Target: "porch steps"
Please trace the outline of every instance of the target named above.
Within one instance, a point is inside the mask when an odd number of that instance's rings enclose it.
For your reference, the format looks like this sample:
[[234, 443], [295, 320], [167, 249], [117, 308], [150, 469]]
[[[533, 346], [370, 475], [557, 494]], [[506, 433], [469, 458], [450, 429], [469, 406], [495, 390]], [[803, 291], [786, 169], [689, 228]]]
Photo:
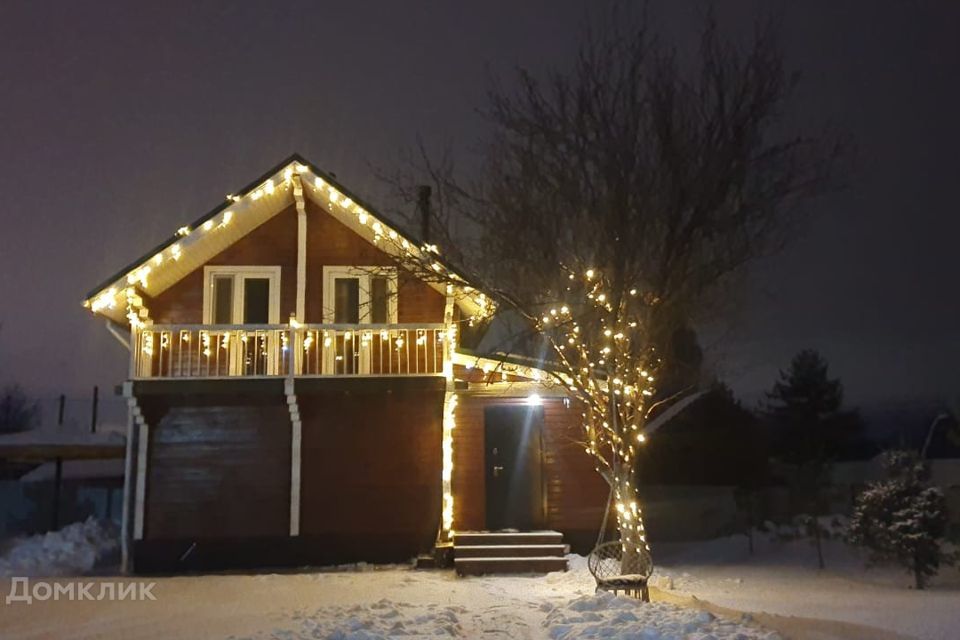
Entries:
[[456, 557], [460, 558], [511, 557], [563, 557], [566, 546], [562, 544], [554, 545], [466, 545], [456, 547]]
[[543, 573], [555, 571], [564, 571], [568, 568], [565, 554], [568, 548], [563, 543], [562, 533], [551, 531], [538, 531], [536, 532], [464, 532], [455, 534], [453, 549], [455, 570], [460, 575]]
[[457, 532], [454, 536], [454, 547], [466, 545], [488, 545], [492, 546], [503, 545], [539, 545], [562, 544], [563, 534], [555, 531], [535, 531], [529, 532]]

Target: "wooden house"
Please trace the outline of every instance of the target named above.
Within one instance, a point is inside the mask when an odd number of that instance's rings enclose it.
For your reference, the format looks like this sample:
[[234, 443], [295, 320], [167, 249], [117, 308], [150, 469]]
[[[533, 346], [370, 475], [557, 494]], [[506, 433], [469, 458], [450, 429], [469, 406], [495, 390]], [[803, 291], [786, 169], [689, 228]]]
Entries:
[[608, 490], [579, 443], [580, 411], [538, 369], [475, 356], [458, 343], [459, 327], [490, 310], [487, 298], [437, 257], [435, 265], [463, 286], [440, 285], [412, 275], [396, 258], [397, 251], [436, 251], [406, 234], [330, 176], [295, 154], [97, 286], [84, 302], [129, 349], [129, 377], [122, 387], [131, 407], [126, 460], [124, 534], [128, 563], [137, 572], [399, 561], [452, 545], [460, 572], [555, 569], [564, 567], [563, 544], [588, 549], [601, 521]]

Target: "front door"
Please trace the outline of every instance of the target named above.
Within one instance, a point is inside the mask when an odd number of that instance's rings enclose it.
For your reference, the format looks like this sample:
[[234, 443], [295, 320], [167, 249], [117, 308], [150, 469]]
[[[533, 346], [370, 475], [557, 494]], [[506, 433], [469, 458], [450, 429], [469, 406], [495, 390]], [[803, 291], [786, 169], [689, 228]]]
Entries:
[[488, 530], [512, 529], [527, 530], [541, 527], [543, 522], [543, 510], [541, 480], [541, 428], [543, 421], [543, 408], [538, 406], [521, 406], [512, 405], [488, 407], [485, 411], [486, 516], [486, 526]]

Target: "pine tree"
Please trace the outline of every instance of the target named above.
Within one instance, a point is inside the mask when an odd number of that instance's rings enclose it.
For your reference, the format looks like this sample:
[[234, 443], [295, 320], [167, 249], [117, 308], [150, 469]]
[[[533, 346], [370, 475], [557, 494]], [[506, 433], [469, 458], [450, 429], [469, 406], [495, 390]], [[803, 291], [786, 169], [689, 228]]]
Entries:
[[793, 358], [789, 370], [780, 372], [780, 376], [767, 396], [766, 415], [778, 433], [776, 452], [781, 459], [797, 466], [794, 488], [810, 514], [809, 531], [813, 537], [820, 569], [825, 567], [822, 550], [822, 530], [817, 517], [826, 511], [825, 494], [831, 464], [851, 442], [860, 428], [860, 420], [856, 412], [842, 410], [843, 390], [840, 380], [828, 377], [828, 362], [816, 350], [803, 350]]
[[914, 574], [916, 589], [923, 589], [929, 577], [936, 575], [940, 566], [952, 564], [955, 558], [944, 551], [942, 545], [947, 523], [947, 512], [945, 499], [941, 490], [928, 484], [926, 466], [914, 453], [900, 450], [884, 453], [882, 460], [887, 478], [870, 485], [857, 498], [848, 531], [848, 541], [869, 549], [872, 562], [895, 561]]

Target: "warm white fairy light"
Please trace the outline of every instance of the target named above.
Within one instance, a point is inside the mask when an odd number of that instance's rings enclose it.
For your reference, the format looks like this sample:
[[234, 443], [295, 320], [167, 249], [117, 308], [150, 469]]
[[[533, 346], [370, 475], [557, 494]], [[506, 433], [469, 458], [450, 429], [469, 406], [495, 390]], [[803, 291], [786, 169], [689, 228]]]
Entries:
[[455, 413], [458, 400], [456, 393], [448, 392], [445, 397], [443, 412], [442, 435], [442, 453], [443, 457], [442, 468], [442, 529], [449, 536], [453, 534], [454, 518], [454, 499], [452, 487], [453, 461], [453, 432], [456, 426]]
[[106, 309], [113, 309], [116, 305], [116, 297], [118, 292], [115, 287], [111, 287], [94, 298], [90, 304], [90, 308], [93, 313], [97, 313]]
[[659, 365], [659, 359], [648, 344], [643, 321], [645, 309], [636, 289], [629, 289], [630, 296], [614, 296], [600, 269], [588, 268], [578, 274], [570, 271], [562, 305], [548, 307], [535, 321], [538, 330], [548, 338], [569, 377], [565, 382], [574, 397], [578, 397], [584, 402], [583, 425], [587, 441], [586, 452], [594, 457], [600, 471], [612, 486], [616, 500], [618, 524], [625, 547], [649, 549], [633, 481], [637, 450], [648, 438], [642, 431], [649, 400], [654, 394], [652, 370]]
[[[313, 184], [319, 194], [325, 197], [331, 209], [337, 207], [357, 214], [361, 226], [368, 226], [373, 232], [373, 242], [379, 246], [384, 239], [388, 239], [397, 255], [416, 260], [426, 253], [440, 254], [437, 244], [425, 244], [421, 247], [414, 247], [396, 230], [375, 219], [371, 222], [371, 214], [318, 175], [313, 175]], [[466, 318], [470, 324], [489, 317], [493, 314], [495, 307], [490, 300], [467, 285], [464, 279], [435, 260], [426, 261], [426, 266], [438, 275], [457, 283], [457, 290], [472, 302], [474, 309], [472, 316]], [[245, 195], [227, 194], [227, 200], [232, 203], [255, 202], [280, 190], [291, 188], [293, 174], [312, 175], [310, 167], [295, 161], [281, 171], [282, 180], [268, 179]], [[126, 285], [137, 285], [146, 290], [151, 267], [163, 267], [166, 255], [161, 251], [126, 276]], [[108, 288], [84, 301], [84, 305], [96, 314], [115, 308], [116, 287], [111, 295]], [[213, 219], [206, 220], [200, 227], [205, 233], [229, 225], [235, 217], [235, 211], [231, 209], [223, 213], [218, 222]], [[186, 251], [191, 250], [176, 242], [168, 248], [170, 261], [179, 261]], [[192, 246], [194, 242], [191, 226], [183, 225], [176, 230], [175, 235], [186, 240]]]

